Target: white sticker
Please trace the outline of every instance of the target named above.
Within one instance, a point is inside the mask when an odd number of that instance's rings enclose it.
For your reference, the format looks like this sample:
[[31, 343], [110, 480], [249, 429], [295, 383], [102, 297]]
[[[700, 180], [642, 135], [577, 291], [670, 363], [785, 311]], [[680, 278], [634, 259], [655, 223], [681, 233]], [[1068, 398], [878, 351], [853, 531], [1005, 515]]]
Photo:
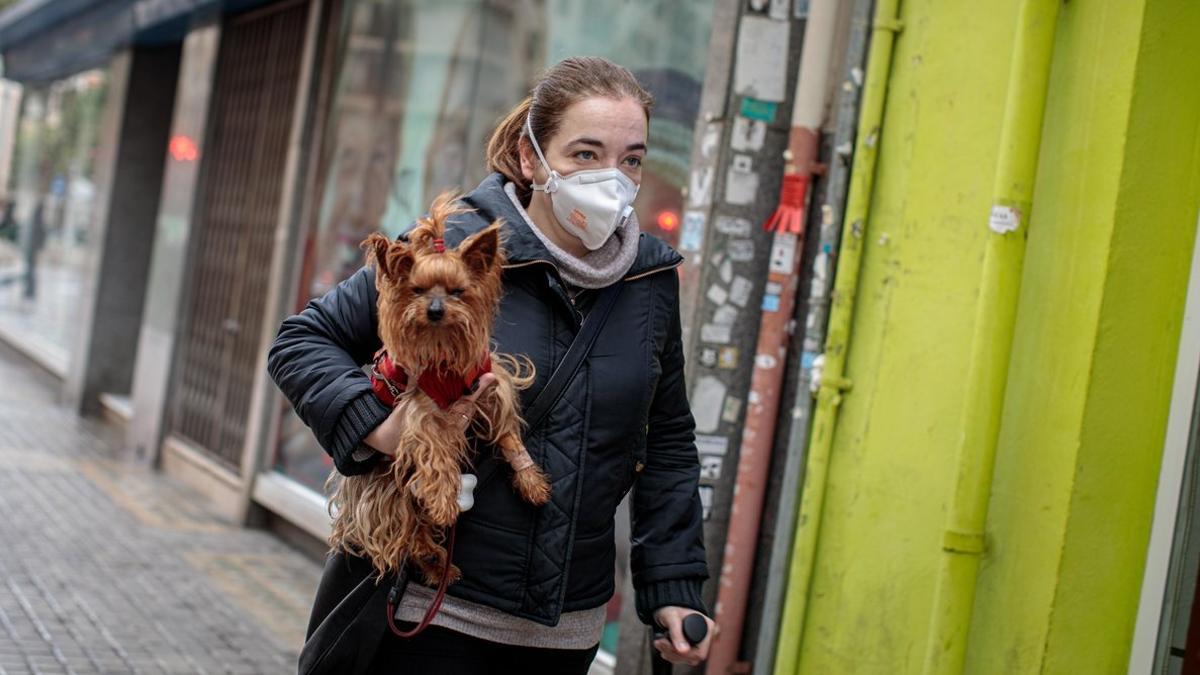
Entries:
[[763, 16], [746, 15], [741, 18], [738, 36], [734, 78], [735, 93], [764, 101], [783, 102], [786, 88], [788, 48], [790, 22], [774, 20]]
[[728, 291], [724, 288], [715, 284], [710, 286], [706, 296], [710, 301], [717, 305], [724, 305], [728, 298]]
[[718, 353], [716, 348], [708, 347], [701, 348], [699, 359], [702, 366], [709, 367], [715, 367], [717, 363]]
[[718, 359], [718, 367], [722, 369], [731, 370], [736, 368], [739, 361], [739, 351], [738, 347], [728, 346], [720, 348]]
[[731, 341], [732, 327], [730, 324], [721, 324], [710, 323], [701, 325], [701, 341], [712, 344], [727, 344]]
[[699, 251], [702, 246], [706, 216], [703, 211], [685, 211], [682, 230], [680, 236], [678, 248], [682, 251]]
[[781, 295], [783, 287], [781, 283], [773, 281], [768, 281], [765, 288], [765, 293], [773, 295]]
[[719, 273], [722, 283], [730, 283], [733, 276], [733, 270], [731, 261], [725, 260], [721, 265], [719, 269]]
[[739, 307], [745, 307], [748, 302], [753, 286], [749, 279], [739, 275], [733, 278], [729, 293], [729, 299], [731, 303]]
[[750, 237], [752, 224], [749, 219], [727, 216], [718, 216], [714, 222], [715, 229], [719, 232], [730, 236], [743, 237]]
[[722, 421], [727, 423], [734, 424], [738, 423], [738, 418], [741, 408], [742, 401], [734, 396], [727, 396], [725, 403], [724, 410], [722, 414]]
[[698, 453], [704, 455], [712, 455], [723, 456], [727, 453], [729, 440], [726, 436], [696, 434], [695, 439], [695, 443]]
[[700, 478], [703, 480], [717, 480], [720, 478], [723, 461], [723, 457], [711, 455], [700, 455]]
[[759, 177], [757, 173], [752, 171], [739, 171], [735, 166], [731, 165], [727, 174], [725, 200], [730, 205], [747, 205], [753, 203], [757, 198], [759, 182]]
[[715, 173], [714, 167], [710, 166], [691, 170], [688, 194], [689, 206], [695, 208], [702, 208], [711, 204], [712, 190]]
[[770, 4], [768, 14], [772, 19], [783, 21], [789, 20], [788, 19], [789, 0], [770, 0]]
[[734, 171], [743, 172], [749, 172], [753, 171], [753, 159], [750, 155], [736, 154], [733, 158], [731, 164]]
[[727, 388], [725, 384], [715, 377], [708, 375], [698, 378], [691, 400], [691, 406], [698, 433], [712, 433], [717, 430]]
[[993, 205], [991, 211], [989, 219], [989, 228], [993, 231], [1000, 234], [1005, 234], [1016, 231], [1020, 227], [1021, 221], [1021, 213], [1019, 209], [1014, 208], [1001, 205]]
[[710, 122], [706, 126], [701, 145], [701, 158], [708, 159], [712, 157], [720, 142], [721, 128], [720, 123]]
[[822, 252], [815, 257], [813, 265], [813, 274], [812, 293], [814, 297], [823, 297], [825, 293], [826, 281], [829, 273], [830, 265], [830, 253]]
[[764, 144], [767, 124], [760, 120], [755, 120], [739, 115], [735, 119], [731, 133], [730, 148], [736, 151], [760, 151]]
[[702, 519], [706, 521], [710, 519], [714, 492], [714, 487], [709, 485], [700, 485], [697, 487], [702, 507]]
[[754, 242], [750, 239], [736, 239], [727, 242], [727, 252], [730, 259], [736, 262], [748, 262], [754, 259]]
[[738, 313], [737, 309], [730, 305], [721, 305], [715, 312], [711, 323], [724, 326], [731, 326], [737, 321]]
[[769, 269], [770, 273], [791, 274], [795, 270], [794, 259], [797, 242], [797, 234], [782, 232], [776, 232], [773, 239], [773, 243], [770, 255]]
[[761, 369], [770, 369], [775, 367], [778, 362], [774, 356], [769, 354], [758, 354], [755, 358], [755, 367]]

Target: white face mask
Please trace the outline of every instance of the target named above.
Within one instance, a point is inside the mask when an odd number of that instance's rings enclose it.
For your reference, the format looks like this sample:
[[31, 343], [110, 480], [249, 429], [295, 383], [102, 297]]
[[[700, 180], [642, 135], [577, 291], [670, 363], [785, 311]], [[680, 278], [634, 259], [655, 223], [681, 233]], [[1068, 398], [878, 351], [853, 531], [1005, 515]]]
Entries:
[[618, 227], [623, 225], [632, 212], [632, 204], [640, 187], [618, 169], [579, 170], [564, 177], [549, 166], [533, 134], [527, 117], [526, 130], [539, 159], [549, 176], [545, 184], [532, 184], [532, 190], [544, 191], [550, 199], [554, 213], [561, 227], [579, 239], [589, 251], [600, 249]]

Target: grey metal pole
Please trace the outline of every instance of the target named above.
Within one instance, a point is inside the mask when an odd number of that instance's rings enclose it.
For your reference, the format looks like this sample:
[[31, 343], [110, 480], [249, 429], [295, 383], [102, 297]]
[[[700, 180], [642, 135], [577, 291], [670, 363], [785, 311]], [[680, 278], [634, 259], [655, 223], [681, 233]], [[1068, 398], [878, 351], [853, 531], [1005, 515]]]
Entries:
[[767, 571], [766, 590], [762, 599], [761, 623], [753, 665], [753, 675], [769, 675], [773, 670], [789, 562], [792, 547], [813, 403], [811, 388], [819, 373], [818, 356], [823, 352], [835, 261], [833, 257], [840, 243], [842, 217], [848, 187], [855, 133], [873, 0], [855, 0], [845, 61], [845, 77], [838, 94], [835, 116], [834, 157], [826, 177], [826, 194], [820, 215], [821, 219], [810, 289], [803, 325], [803, 347], [800, 359], [794, 361], [793, 366], [798, 372], [798, 382], [791, 417], [773, 540]]

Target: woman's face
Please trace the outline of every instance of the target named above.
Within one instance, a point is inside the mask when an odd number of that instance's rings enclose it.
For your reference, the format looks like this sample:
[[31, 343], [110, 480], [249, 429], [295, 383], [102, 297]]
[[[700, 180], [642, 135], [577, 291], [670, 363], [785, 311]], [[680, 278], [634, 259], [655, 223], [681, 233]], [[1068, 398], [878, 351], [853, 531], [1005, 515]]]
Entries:
[[[581, 170], [618, 168], [637, 185], [641, 183], [642, 162], [646, 153], [647, 120], [645, 112], [637, 101], [631, 98], [615, 99], [603, 97], [593, 97], [576, 102], [567, 108], [557, 132], [551, 138], [537, 140], [551, 168], [564, 176]], [[546, 182], [548, 174], [529, 143], [521, 143], [521, 168], [525, 178], [539, 184]]]

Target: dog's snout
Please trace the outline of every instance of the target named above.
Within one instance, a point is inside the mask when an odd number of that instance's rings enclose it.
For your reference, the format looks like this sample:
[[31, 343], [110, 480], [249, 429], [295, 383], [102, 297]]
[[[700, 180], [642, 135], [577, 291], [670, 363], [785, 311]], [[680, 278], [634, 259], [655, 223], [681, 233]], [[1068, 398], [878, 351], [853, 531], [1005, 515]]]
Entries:
[[430, 321], [435, 322], [439, 321], [443, 318], [445, 313], [442, 298], [435, 298], [431, 300], [427, 309], [427, 317]]

